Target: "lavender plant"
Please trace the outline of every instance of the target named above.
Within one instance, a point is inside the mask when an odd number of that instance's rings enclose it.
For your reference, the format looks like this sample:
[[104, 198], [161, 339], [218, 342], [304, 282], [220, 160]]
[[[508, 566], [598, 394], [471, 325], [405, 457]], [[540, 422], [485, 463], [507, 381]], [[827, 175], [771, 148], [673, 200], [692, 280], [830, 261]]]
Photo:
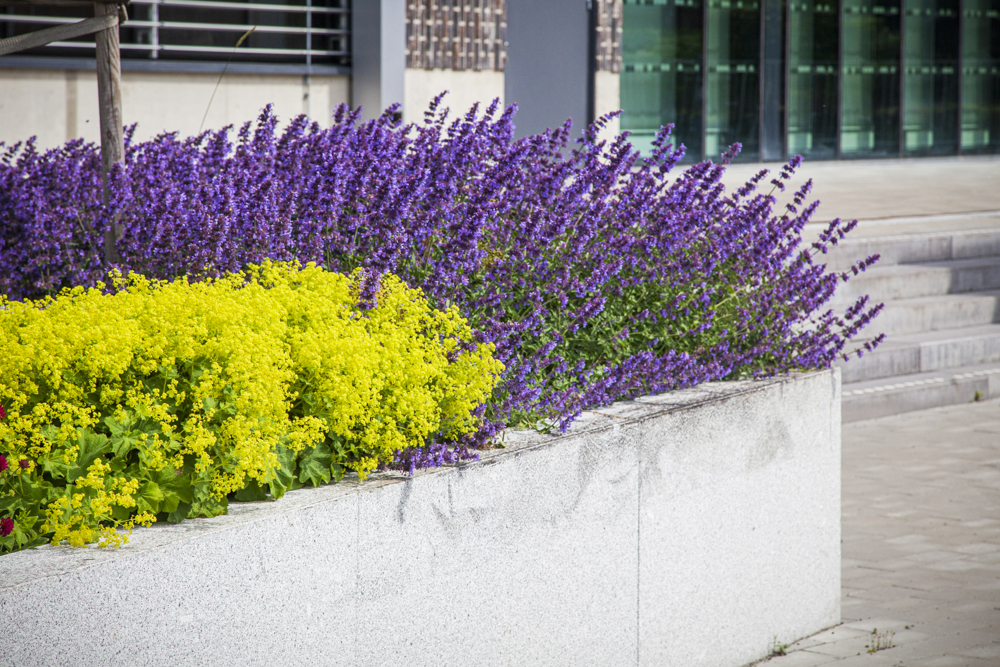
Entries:
[[423, 291], [436, 308], [460, 307], [481, 342], [492, 342], [507, 372], [480, 414], [479, 432], [456, 450], [437, 440], [397, 456], [400, 467], [441, 464], [466, 455], [466, 447], [487, 444], [504, 426], [547, 425], [564, 430], [583, 409], [644, 393], [660, 392], [714, 379], [761, 376], [830, 365], [880, 309], [862, 298], [841, 315], [824, 308], [838, 284], [870, 266], [878, 257], [861, 259], [848, 273], [832, 273], [817, 259], [856, 225], [835, 219], [814, 244], [803, 244], [802, 231], [819, 204], [807, 201], [812, 182], [804, 184], [781, 211], [774, 192], [784, 190], [802, 160], [796, 156], [770, 181], [765, 170], [733, 193], [720, 183], [725, 167], [741, 148], [735, 144], [719, 163], [702, 162], [674, 177], [684, 149], [670, 144], [670, 126], [662, 129], [650, 155], [640, 156], [623, 134], [610, 143], [597, 138], [610, 117], [601, 118], [571, 145], [570, 124], [520, 140], [513, 138], [515, 106], [501, 111], [496, 101], [480, 114], [477, 107], [452, 122], [437, 98], [420, 125], [401, 125], [393, 107], [376, 120], [359, 123], [359, 111], [340, 106], [329, 129], [299, 116], [281, 133], [270, 107], [230, 139], [230, 127], [184, 139], [170, 133], [139, 143], [127, 131], [126, 160], [111, 174], [111, 203], [102, 206], [98, 149], [79, 140], [40, 154], [32, 141], [4, 149], [0, 163], [0, 290], [15, 298], [37, 297], [68, 285], [92, 285], [110, 269], [100, 252], [104, 232], [114, 220], [123, 226], [120, 268], [158, 277], [217, 275], [268, 259], [314, 262], [336, 272], [363, 269], [369, 277], [359, 299], [372, 301], [381, 275], [390, 271]]

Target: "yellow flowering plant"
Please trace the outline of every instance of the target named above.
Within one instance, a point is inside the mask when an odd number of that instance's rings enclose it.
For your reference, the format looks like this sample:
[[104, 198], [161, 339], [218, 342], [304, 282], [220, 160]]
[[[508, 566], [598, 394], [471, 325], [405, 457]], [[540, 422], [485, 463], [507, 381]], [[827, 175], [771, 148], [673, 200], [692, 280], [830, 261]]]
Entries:
[[432, 438], [455, 440], [476, 429], [475, 409], [489, 397], [504, 367], [493, 356], [493, 345], [473, 343], [471, 330], [455, 308], [443, 312], [430, 307], [423, 295], [392, 275], [382, 277], [374, 306], [359, 307], [362, 273], [346, 276], [309, 265], [267, 263], [213, 280], [152, 281], [138, 275], [111, 274], [110, 282], [91, 289], [73, 288], [39, 301], [0, 301], [0, 548], [3, 553], [43, 543], [121, 545], [134, 525], [224, 514], [230, 500], [278, 499], [289, 489], [335, 481], [352, 471], [362, 477], [393, 459], [394, 452], [424, 445]]

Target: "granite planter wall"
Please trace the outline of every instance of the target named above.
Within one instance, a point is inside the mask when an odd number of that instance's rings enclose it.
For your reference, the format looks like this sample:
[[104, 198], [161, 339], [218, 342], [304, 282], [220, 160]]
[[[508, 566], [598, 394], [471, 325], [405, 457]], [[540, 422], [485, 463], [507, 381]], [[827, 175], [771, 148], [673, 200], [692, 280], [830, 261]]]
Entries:
[[837, 370], [755, 382], [719, 383], [613, 405], [584, 415], [565, 436], [509, 433], [505, 448], [486, 452], [481, 461], [406, 477], [387, 476], [290, 493], [277, 503], [233, 504], [229, 516], [134, 531], [130, 544], [118, 551], [45, 547], [0, 557], [0, 665], [623, 665], [738, 666], [768, 654], [773, 638], [788, 642], [840, 622], [840, 384]]

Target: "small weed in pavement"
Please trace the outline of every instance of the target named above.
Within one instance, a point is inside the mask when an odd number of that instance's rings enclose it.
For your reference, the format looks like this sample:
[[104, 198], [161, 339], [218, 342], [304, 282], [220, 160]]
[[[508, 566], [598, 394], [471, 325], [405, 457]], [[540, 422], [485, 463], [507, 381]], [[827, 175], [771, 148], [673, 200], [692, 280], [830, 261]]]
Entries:
[[895, 633], [889, 630], [878, 632], [877, 628], [873, 628], [870, 639], [870, 643], [866, 645], [868, 654], [877, 653], [875, 652], [895, 647], [893, 640]]

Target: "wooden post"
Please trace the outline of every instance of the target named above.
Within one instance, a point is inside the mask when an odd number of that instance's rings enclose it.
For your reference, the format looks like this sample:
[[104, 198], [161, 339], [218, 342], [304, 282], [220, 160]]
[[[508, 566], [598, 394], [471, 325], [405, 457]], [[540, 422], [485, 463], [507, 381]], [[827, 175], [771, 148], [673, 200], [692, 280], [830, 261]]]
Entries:
[[[112, 27], [95, 33], [96, 47], [96, 70], [97, 74], [102, 166], [103, 200], [106, 207], [110, 201], [109, 174], [112, 166], [124, 159], [123, 123], [121, 99], [121, 72], [118, 24]], [[115, 218], [104, 237], [104, 256], [106, 261], [110, 263], [121, 261], [115, 246], [123, 230]], [[94, 5], [96, 17], [119, 12], [120, 8], [115, 4], [98, 3]]]

